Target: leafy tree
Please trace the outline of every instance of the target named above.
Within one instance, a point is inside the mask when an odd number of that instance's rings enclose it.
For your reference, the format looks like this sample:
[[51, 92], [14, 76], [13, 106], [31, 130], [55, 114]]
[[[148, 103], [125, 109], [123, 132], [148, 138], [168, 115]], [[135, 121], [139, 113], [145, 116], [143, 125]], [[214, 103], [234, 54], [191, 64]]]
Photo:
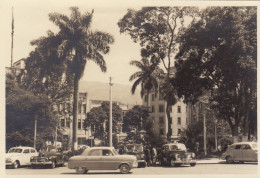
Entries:
[[[67, 67], [71, 72], [73, 79], [73, 87], [74, 91], [73, 96], [73, 149], [77, 149], [77, 122], [78, 100], [78, 91], [79, 81], [83, 74], [87, 60], [92, 60], [100, 67], [102, 72], [106, 72], [106, 64], [103, 55], [108, 53], [110, 49], [109, 45], [113, 43], [114, 41], [113, 37], [110, 34], [99, 31], [94, 31], [90, 29], [93, 14], [94, 10], [90, 13], [81, 14], [77, 7], [70, 7], [71, 13], [70, 17], [62, 14], [57, 13], [53, 13], [49, 14], [49, 18], [53, 23], [59, 27], [60, 31], [56, 34], [49, 31], [47, 37], [42, 37], [39, 39], [34, 41], [33, 44], [38, 45], [44, 45], [48, 43], [53, 40], [57, 42], [56, 45], [58, 50], [58, 54], [60, 58], [63, 62], [67, 64]], [[65, 72], [63, 70], [63, 75]]]
[[[95, 138], [102, 140], [104, 145], [108, 145], [108, 128], [109, 130], [108, 122], [107, 122], [109, 119], [109, 102], [103, 102], [100, 107], [95, 107], [90, 110], [87, 114], [87, 118], [84, 121], [84, 128], [90, 127], [91, 130]], [[112, 108], [112, 116], [113, 120], [112, 124], [112, 128], [115, 134], [118, 133], [118, 123], [122, 121], [122, 109], [115, 103], [113, 103]], [[113, 143], [116, 144], [116, 142], [114, 138], [113, 139]]]
[[[158, 60], [155, 62], [151, 62], [146, 58], [142, 58], [141, 61], [136, 61], [134, 60], [130, 62], [130, 65], [134, 65], [140, 69], [142, 71], [135, 72], [135, 73], [131, 75], [129, 80], [131, 81], [135, 80], [135, 82], [134, 82], [131, 90], [132, 94], [134, 94], [137, 86], [140, 84], [141, 84], [141, 97], [143, 97], [145, 91], [147, 91], [147, 96], [149, 96], [150, 91], [153, 89], [155, 89], [155, 93], [157, 93], [158, 92], [159, 80], [163, 76], [163, 72], [158, 66], [159, 61]], [[149, 102], [149, 97], [147, 97], [147, 107]]]
[[239, 127], [243, 128], [244, 135], [248, 130], [248, 122], [250, 113], [256, 105], [254, 97], [256, 93], [256, 66], [257, 62], [256, 51], [256, 7], [209, 7], [204, 10], [200, 19], [194, 21], [185, 31], [179, 39], [180, 43], [180, 49], [176, 59], [178, 59], [175, 65], [177, 70], [175, 79], [171, 82], [177, 87], [178, 96], [184, 96], [186, 101], [196, 102], [198, 97], [205, 91], [212, 91], [212, 96], [210, 100], [212, 110], [214, 109], [218, 117], [225, 120], [229, 123], [235, 141], [239, 132]]
[[6, 80], [6, 149], [13, 146], [24, 145], [33, 146], [34, 136], [34, 129], [35, 119], [37, 119], [37, 141], [36, 145], [38, 150], [46, 139], [53, 139], [55, 134], [55, 127], [57, 122], [52, 111], [51, 102], [47, 96], [43, 94], [35, 96], [34, 94], [28, 91], [21, 89], [17, 83], [16, 78], [13, 76], [7, 75]]
[[176, 92], [174, 86], [170, 86], [169, 83], [171, 77], [174, 58], [174, 54], [178, 48], [178, 44], [177, 37], [179, 32], [182, 32], [182, 28], [185, 26], [184, 19], [188, 17], [193, 18], [197, 13], [197, 9], [193, 7], [144, 7], [140, 10], [135, 10], [129, 9], [127, 13], [118, 23], [119, 28], [121, 33], [126, 33], [130, 35], [134, 42], [139, 42], [142, 48], [141, 53], [142, 57], [149, 57], [160, 60], [165, 68], [166, 74], [165, 80], [162, 85], [164, 90], [163, 89], [164, 98], [167, 102], [167, 106], [166, 110], [168, 121], [168, 131], [167, 136], [169, 140], [172, 133], [170, 126], [170, 110], [171, 106], [175, 104], [177, 100], [176, 96]]

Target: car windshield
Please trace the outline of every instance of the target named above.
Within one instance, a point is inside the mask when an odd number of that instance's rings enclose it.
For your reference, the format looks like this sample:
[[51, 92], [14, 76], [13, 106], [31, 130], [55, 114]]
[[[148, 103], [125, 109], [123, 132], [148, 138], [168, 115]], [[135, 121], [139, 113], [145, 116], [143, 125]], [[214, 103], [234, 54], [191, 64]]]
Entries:
[[22, 149], [15, 148], [11, 148], [8, 152], [9, 153], [21, 153], [22, 151]]
[[172, 145], [170, 146], [170, 150], [186, 150], [186, 149], [185, 145], [181, 144], [176, 144], [178, 145]]

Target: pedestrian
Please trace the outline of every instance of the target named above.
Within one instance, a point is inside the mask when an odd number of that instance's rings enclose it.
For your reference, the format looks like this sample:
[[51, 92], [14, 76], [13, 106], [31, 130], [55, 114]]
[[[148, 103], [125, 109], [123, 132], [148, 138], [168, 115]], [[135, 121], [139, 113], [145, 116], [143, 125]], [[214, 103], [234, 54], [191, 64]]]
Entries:
[[152, 156], [152, 163], [155, 167], [156, 164], [157, 156], [157, 151], [155, 147], [153, 147], [152, 150], [151, 154]]
[[148, 146], [146, 146], [144, 151], [146, 163], [149, 168], [151, 164], [151, 157], [150, 148], [149, 150]]

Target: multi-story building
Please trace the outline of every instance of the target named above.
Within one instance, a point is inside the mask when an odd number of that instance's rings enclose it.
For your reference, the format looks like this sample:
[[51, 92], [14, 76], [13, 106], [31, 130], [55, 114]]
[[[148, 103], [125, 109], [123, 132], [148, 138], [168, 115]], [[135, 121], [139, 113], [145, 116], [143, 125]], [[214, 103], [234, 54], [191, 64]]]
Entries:
[[[153, 130], [154, 128], [154, 134], [161, 137], [162, 139], [166, 140], [168, 131], [168, 120], [166, 112], [166, 102], [163, 98], [161, 94], [157, 94], [156, 95], [154, 91], [151, 91], [148, 97], [147, 92], [144, 96], [143, 100], [143, 104], [144, 106], [148, 106], [150, 109], [150, 117], [152, 118], [154, 125]], [[171, 136], [172, 140], [177, 140], [180, 136], [181, 132], [186, 128], [187, 124], [187, 105], [180, 100], [177, 103], [171, 107], [170, 112], [170, 120], [172, 132]]]

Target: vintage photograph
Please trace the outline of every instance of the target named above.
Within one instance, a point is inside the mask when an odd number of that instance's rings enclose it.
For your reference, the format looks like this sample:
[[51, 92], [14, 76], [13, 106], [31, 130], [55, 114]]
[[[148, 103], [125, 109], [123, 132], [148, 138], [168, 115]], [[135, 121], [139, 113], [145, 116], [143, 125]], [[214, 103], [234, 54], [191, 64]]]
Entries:
[[84, 0], [70, 1], [33, 0], [10, 1], [2, 0], [0, 4], [1, 35], [3, 98], [2, 139], [2, 155], [5, 165], [1, 174], [8, 176], [45, 175], [69, 176], [78, 175], [99, 175], [110, 176], [123, 174], [136, 176], [147, 175], [183, 176], [218, 175], [245, 175], [250, 174], [252, 178], [258, 176], [257, 86], [257, 18], [259, 2], [232, 2], [203, 1], [199, 3], [194, 1], [138, 1], [126, 2], [115, 0], [109, 2]]

